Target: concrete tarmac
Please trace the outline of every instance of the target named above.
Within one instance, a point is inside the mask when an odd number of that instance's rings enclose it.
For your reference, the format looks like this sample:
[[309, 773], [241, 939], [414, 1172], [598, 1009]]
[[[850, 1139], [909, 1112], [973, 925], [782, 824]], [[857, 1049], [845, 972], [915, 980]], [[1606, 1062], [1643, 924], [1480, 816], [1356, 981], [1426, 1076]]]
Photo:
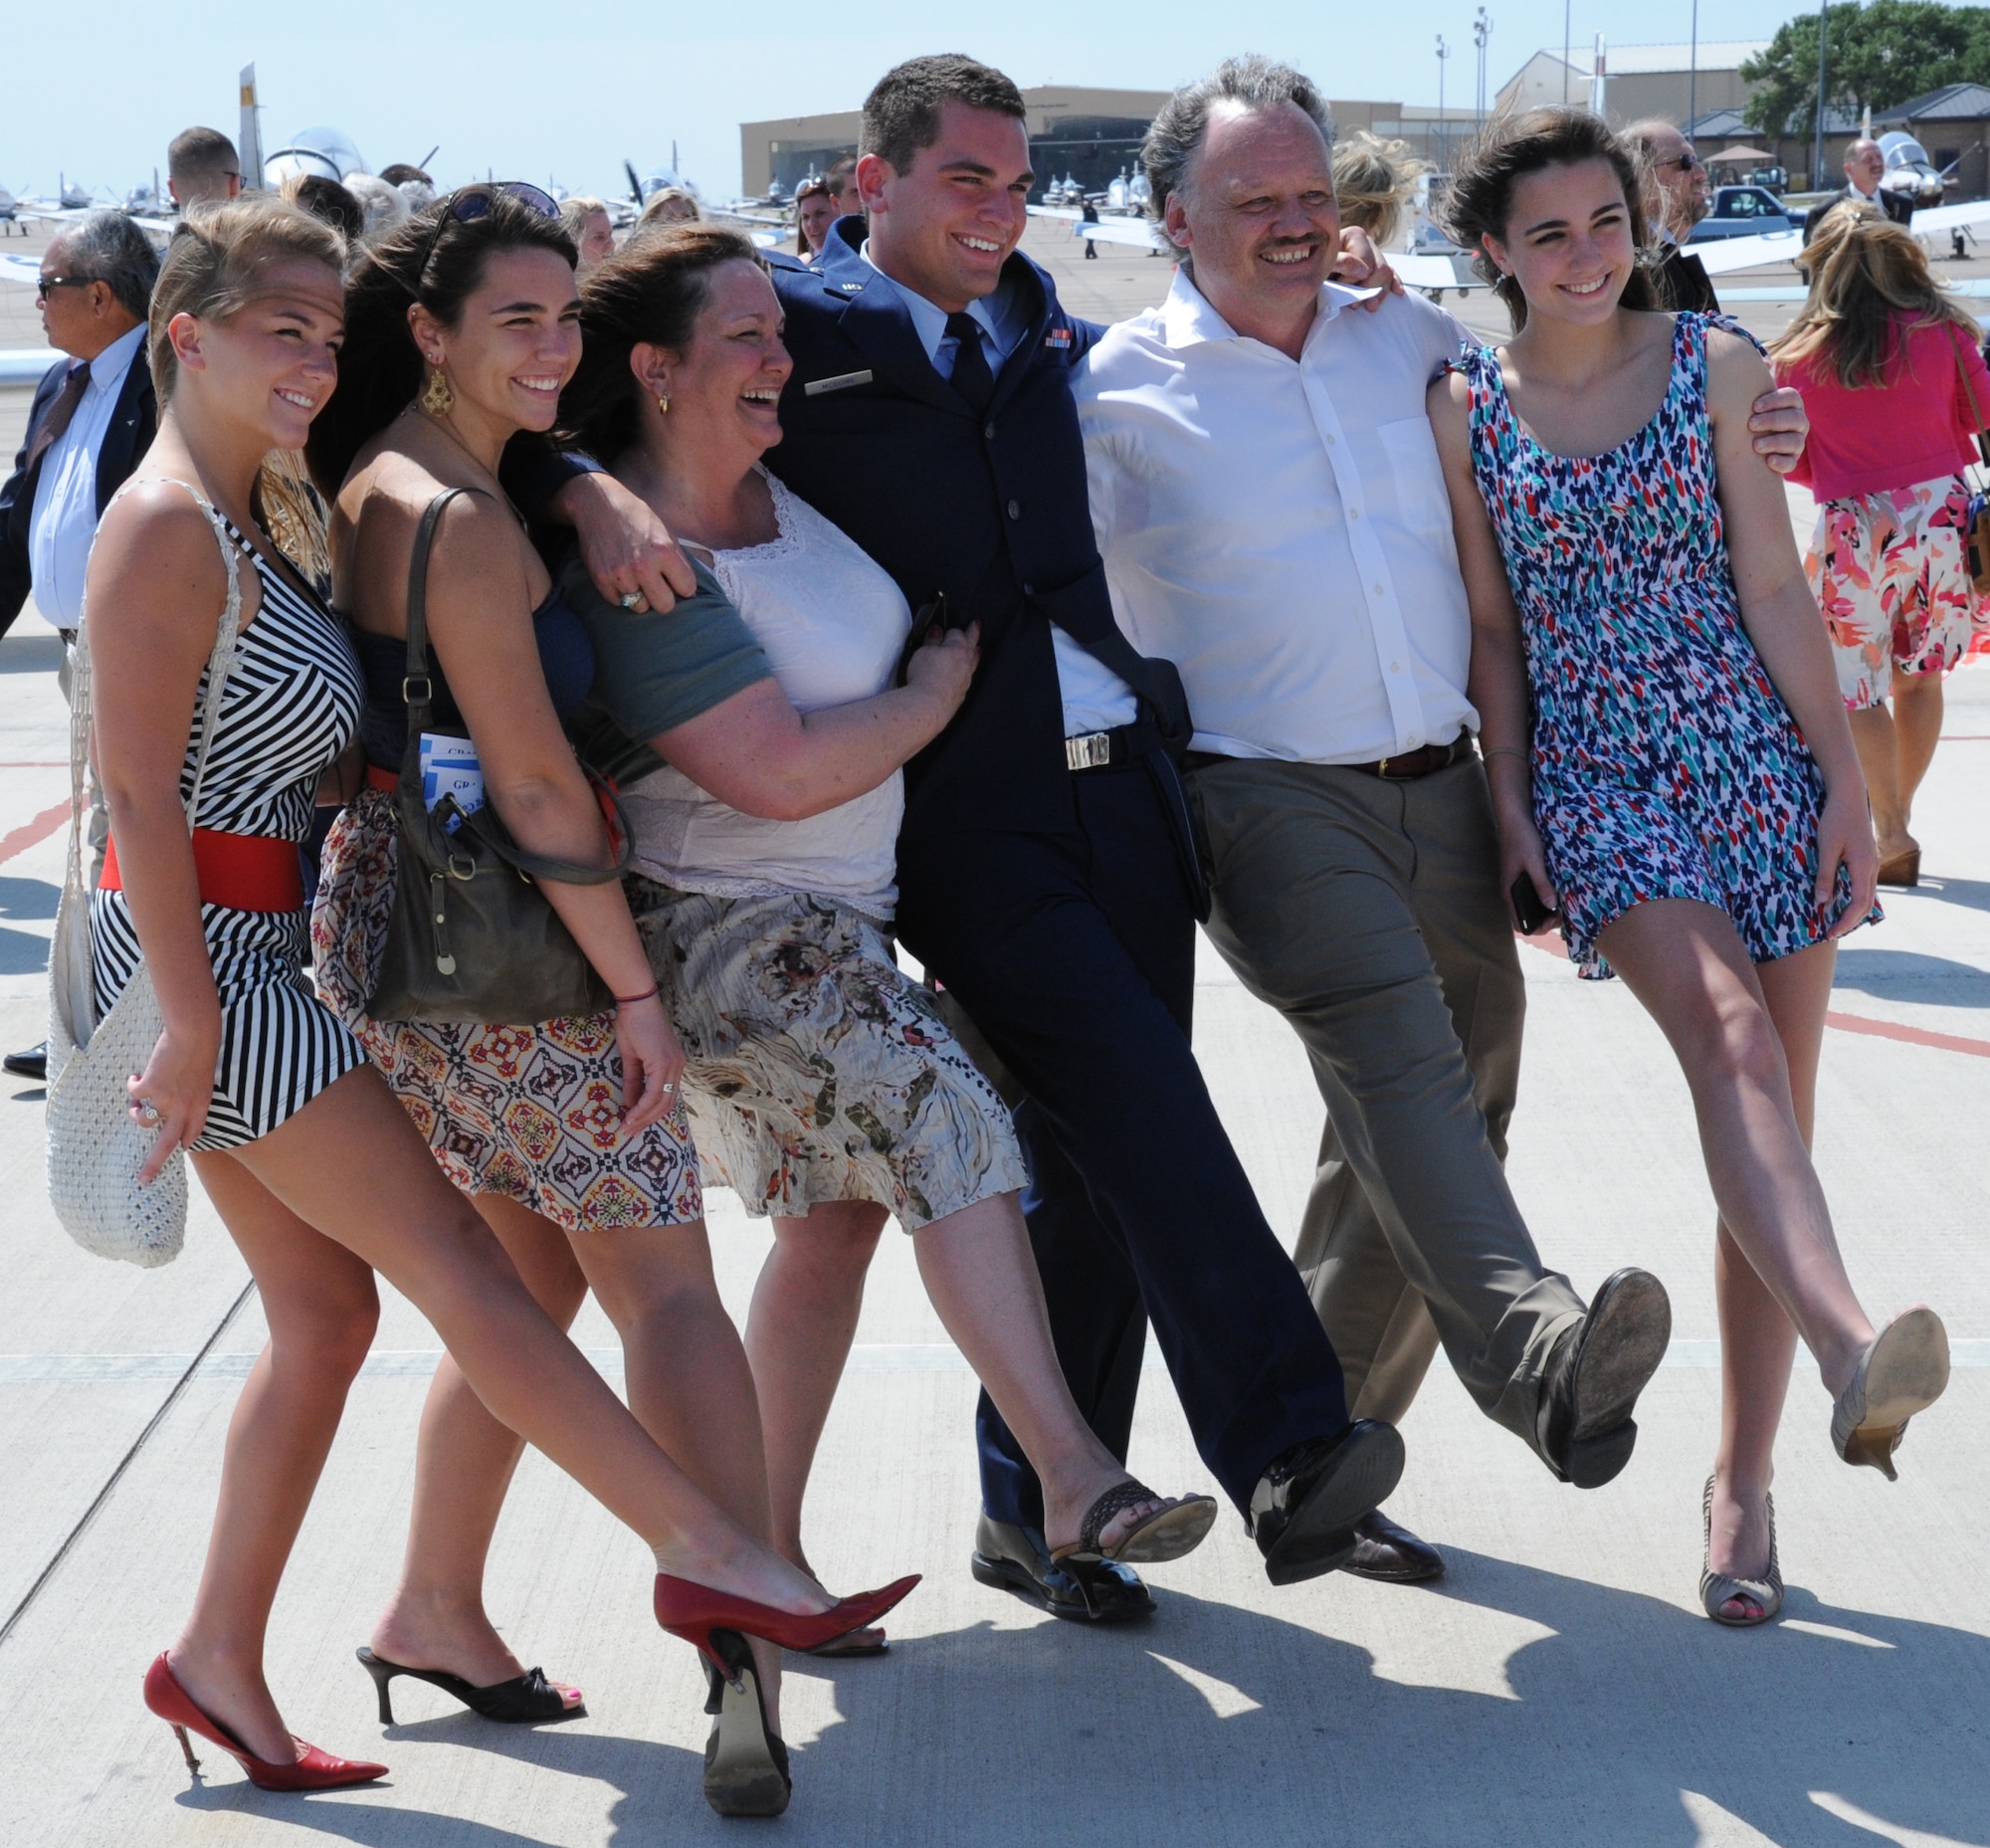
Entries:
[[[1855, 1282], [1875, 1316], [1926, 1300], [1946, 1317], [1959, 1364], [1948, 1396], [1914, 1425], [1893, 1485], [1831, 1454], [1826, 1393], [1800, 1360], [1777, 1459], [1786, 1618], [1760, 1632], [1725, 1632], [1698, 1613], [1699, 1496], [1718, 1435], [1710, 1203], [1685, 1084], [1664, 1041], [1620, 984], [1579, 983], [1563, 958], [1523, 946], [1530, 1024], [1509, 1171], [1544, 1254], [1586, 1293], [1621, 1263], [1649, 1265], [1673, 1291], [1676, 1341], [1641, 1408], [1639, 1451], [1618, 1483], [1579, 1494], [1480, 1416], [1440, 1361], [1405, 1425], [1410, 1467], [1390, 1512], [1444, 1548], [1449, 1574], [1426, 1589], [1329, 1578], [1276, 1591], [1232, 1516], [1189, 1560], [1150, 1572], [1161, 1606], [1152, 1623], [1097, 1634], [1059, 1624], [971, 1580], [973, 1382], [923, 1299], [904, 1239], [887, 1236], [813, 1481], [807, 1543], [827, 1583], [847, 1589], [921, 1570], [883, 1661], [790, 1660], [786, 1723], [797, 1782], [782, 1840], [981, 1848], [1143, 1841], [1548, 1845], [1990, 1844], [1990, 1569], [1981, 1464], [1990, 1427], [1989, 1164], [1977, 1139], [1990, 1110], [1990, 675], [1969, 667], [1950, 679], [1946, 734], [1916, 816], [1926, 874], [1842, 950], [1819, 1103], [1818, 1157]], [[194, 1783], [138, 1683], [185, 1616], [200, 1569], [229, 1413], [264, 1330], [243, 1266], [197, 1189], [185, 1255], [146, 1274], [72, 1247], [46, 1205], [40, 1090], [1, 1082], [0, 1636], [0, 1844], [357, 1844], [367, 1848], [507, 1848], [740, 1840], [700, 1799], [701, 1686], [692, 1653], [651, 1621], [647, 1551], [536, 1455], [521, 1467], [490, 1564], [489, 1606], [523, 1660], [585, 1687], [589, 1717], [556, 1728], [498, 1728], [407, 1682], [384, 1731], [353, 1659], [396, 1575], [434, 1332], [392, 1293], [273, 1616], [268, 1674], [289, 1721], [307, 1740], [392, 1765], [381, 1785], [302, 1798], [258, 1793], [217, 1750]], [[31, 618], [0, 644], [0, 1048], [30, 1045], [43, 1031], [46, 945], [63, 871], [67, 733], [52, 636]], [[1204, 947], [1196, 1047], [1274, 1226], [1294, 1235], [1322, 1116], [1296, 1040]], [[1165, 1374], [1149, 1362], [1131, 1466], [1163, 1491], [1207, 1486]], [[1166, 287], [1160, 261], [1051, 253], [1079, 312], [1125, 313]], [[742, 1316], [768, 1235], [714, 1189], [710, 1241], [726, 1302]], [[618, 1379], [612, 1331], [590, 1305], [575, 1336]]]

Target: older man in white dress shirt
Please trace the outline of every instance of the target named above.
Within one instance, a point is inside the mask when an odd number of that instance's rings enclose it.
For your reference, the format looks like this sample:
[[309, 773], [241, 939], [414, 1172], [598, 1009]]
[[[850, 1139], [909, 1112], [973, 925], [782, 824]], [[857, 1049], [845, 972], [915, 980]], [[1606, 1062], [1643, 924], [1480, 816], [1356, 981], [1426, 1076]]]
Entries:
[[[1629, 1461], [1635, 1400], [1665, 1350], [1671, 1319], [1663, 1287], [1645, 1272], [1618, 1271], [1586, 1307], [1565, 1278], [1543, 1266], [1503, 1176], [1504, 1131], [1516, 1089], [1524, 1000], [1469, 696], [1472, 632], [1424, 390], [1468, 335], [1452, 316], [1416, 298], [1350, 312], [1362, 297], [1325, 281], [1338, 235], [1325, 103], [1296, 71], [1254, 58], [1179, 92], [1154, 122], [1144, 155], [1158, 210], [1185, 259], [1164, 305], [1106, 332], [1077, 382], [1094, 523], [1117, 617], [1137, 647], [1179, 665], [1196, 724], [1188, 785], [1213, 875], [1212, 939], [1250, 989], [1288, 1015], [1304, 1043], [1330, 1114], [1297, 1256], [1343, 1366], [1355, 1416], [1401, 1419], [1440, 1340], [1474, 1399], [1578, 1487], [1600, 1486]], [[1443, 1569], [1435, 1550], [1376, 1515], [1349, 1569], [1387, 1578], [1428, 1577]], [[1758, 448], [1800, 450], [1802, 410], [1787, 393], [1758, 420]]]

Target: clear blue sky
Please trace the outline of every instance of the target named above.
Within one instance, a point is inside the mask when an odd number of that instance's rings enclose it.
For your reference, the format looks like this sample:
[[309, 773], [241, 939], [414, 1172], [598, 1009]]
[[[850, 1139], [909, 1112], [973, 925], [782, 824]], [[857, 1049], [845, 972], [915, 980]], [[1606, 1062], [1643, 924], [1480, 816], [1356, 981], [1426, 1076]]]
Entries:
[[[147, 179], [173, 133], [194, 121], [236, 132], [236, 71], [254, 59], [260, 74], [266, 151], [316, 122], [344, 127], [372, 165], [417, 158], [438, 142], [437, 177], [448, 184], [495, 171], [594, 191], [617, 185], [625, 153], [643, 170], [668, 161], [675, 137], [685, 171], [711, 197], [730, 196], [739, 184], [739, 121], [857, 106], [874, 79], [901, 57], [959, 49], [1001, 66], [1019, 82], [1167, 89], [1234, 52], [1258, 50], [1294, 60], [1331, 96], [1437, 102], [1436, 33], [1456, 47], [1446, 78], [1449, 102], [1469, 101], [1474, 90], [1473, 5], [1451, 0], [1373, 7], [1285, 0], [1129, 0], [1115, 7], [1008, 6], [982, 31], [926, 23], [937, 10], [895, 4], [874, 24], [861, 8], [776, 0], [692, 6], [633, 0], [480, 0], [471, 8], [361, 0], [257, 0], [253, 5], [17, 0], [0, 32], [0, 187], [52, 193], [58, 175], [119, 193]], [[1692, 0], [1573, 0], [1574, 43], [1684, 41], [1689, 34]], [[1561, 0], [1493, 0], [1488, 94], [1537, 49], [1563, 40]], [[1702, 38], [1767, 37], [1791, 11], [1785, 0], [1709, 0], [1699, 8]]]

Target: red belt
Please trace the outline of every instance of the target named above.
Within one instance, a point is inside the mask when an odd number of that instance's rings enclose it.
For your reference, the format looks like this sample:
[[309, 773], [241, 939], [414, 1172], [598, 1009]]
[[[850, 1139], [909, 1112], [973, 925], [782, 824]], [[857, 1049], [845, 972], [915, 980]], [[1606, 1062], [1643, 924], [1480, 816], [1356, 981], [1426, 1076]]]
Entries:
[[[303, 893], [298, 844], [291, 840], [195, 829], [191, 837], [201, 901], [233, 910], [256, 913], [282, 913], [301, 910]], [[113, 838], [107, 847], [100, 884], [101, 891], [123, 890]]]
[[365, 772], [366, 785], [375, 790], [391, 795], [397, 792], [399, 784], [399, 772], [368, 763]]

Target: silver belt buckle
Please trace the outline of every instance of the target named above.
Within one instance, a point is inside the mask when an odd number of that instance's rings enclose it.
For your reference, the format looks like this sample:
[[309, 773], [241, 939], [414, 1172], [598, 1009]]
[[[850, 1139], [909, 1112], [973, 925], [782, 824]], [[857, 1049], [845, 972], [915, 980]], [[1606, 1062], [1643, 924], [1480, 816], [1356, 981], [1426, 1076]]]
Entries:
[[1068, 737], [1065, 741], [1067, 768], [1072, 771], [1108, 766], [1111, 759], [1111, 733], [1102, 731]]

